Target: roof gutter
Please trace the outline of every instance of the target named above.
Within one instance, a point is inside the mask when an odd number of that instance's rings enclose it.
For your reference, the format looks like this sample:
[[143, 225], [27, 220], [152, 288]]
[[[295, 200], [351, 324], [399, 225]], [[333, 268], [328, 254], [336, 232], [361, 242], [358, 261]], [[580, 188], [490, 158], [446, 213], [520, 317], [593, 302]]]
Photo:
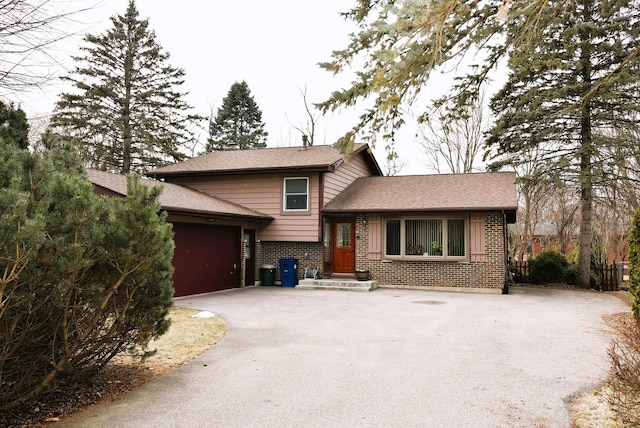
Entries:
[[302, 173], [325, 172], [335, 172], [335, 165], [317, 165], [315, 166], [291, 167], [256, 169], [240, 169], [226, 170], [204, 171], [187, 171], [165, 172], [154, 173], [153, 171], [145, 173], [146, 176], [154, 178], [175, 177], [211, 176], [245, 175], [250, 174], [263, 174], [286, 173]]
[[248, 220], [263, 223], [269, 223], [273, 221], [273, 217], [267, 216], [256, 216], [241, 214], [229, 214], [212, 212], [193, 210], [187, 210], [179, 208], [165, 207], [161, 208], [169, 214], [176, 215], [184, 215], [201, 218], [211, 218], [223, 220]]
[[322, 212], [327, 213], [400, 213], [417, 213], [440, 212], [458, 212], [481, 211], [498, 211], [505, 214], [510, 219], [509, 214], [513, 213], [513, 218], [515, 219], [516, 208], [492, 207], [452, 207], [430, 208], [386, 208], [382, 209], [378, 208], [356, 208], [334, 209], [325, 207], [321, 209]]

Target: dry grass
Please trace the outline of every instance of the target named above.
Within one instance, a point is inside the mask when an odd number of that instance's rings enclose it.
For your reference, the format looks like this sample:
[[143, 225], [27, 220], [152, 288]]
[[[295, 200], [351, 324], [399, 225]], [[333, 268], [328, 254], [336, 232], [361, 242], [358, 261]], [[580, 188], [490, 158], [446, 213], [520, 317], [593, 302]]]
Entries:
[[[609, 351], [612, 367], [612, 377], [597, 388], [583, 393], [573, 398], [569, 404], [573, 428], [608, 428], [637, 427], [640, 415], [640, 410], [637, 405], [640, 395], [638, 372], [640, 368], [637, 361], [640, 356], [640, 330], [630, 311], [603, 317], [616, 336]], [[629, 291], [620, 291], [611, 293], [630, 306], [633, 300]], [[629, 387], [628, 383], [621, 383], [620, 375], [630, 378], [635, 377], [635, 389]]]
[[624, 421], [626, 426], [640, 427], [640, 323], [630, 315], [625, 324], [619, 331], [618, 336], [609, 349], [609, 353], [612, 363], [612, 378], [610, 383], [612, 390], [609, 400], [619, 417]]
[[144, 369], [154, 370], [156, 376], [173, 369], [196, 357], [213, 346], [223, 338], [227, 330], [226, 324], [220, 317], [206, 318], [196, 318], [192, 317], [199, 311], [175, 307], [171, 311], [172, 324], [168, 332], [155, 341], [150, 342], [149, 349], [156, 349], [156, 354], [141, 363], [138, 358], [123, 355], [117, 357], [113, 360], [113, 364], [132, 364]]
[[610, 292], [624, 302], [627, 306], [631, 307], [633, 302], [633, 297], [629, 291], [618, 291], [614, 292]]

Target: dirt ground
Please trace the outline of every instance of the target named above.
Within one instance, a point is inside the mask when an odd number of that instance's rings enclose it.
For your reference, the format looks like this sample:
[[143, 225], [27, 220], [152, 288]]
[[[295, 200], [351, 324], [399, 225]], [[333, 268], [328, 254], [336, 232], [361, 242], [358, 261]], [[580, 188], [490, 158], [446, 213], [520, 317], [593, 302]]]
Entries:
[[88, 382], [60, 385], [56, 390], [43, 396], [35, 403], [19, 412], [0, 416], [0, 427], [30, 427], [49, 426], [77, 412], [84, 411], [93, 405], [105, 401], [111, 401], [145, 383], [184, 364], [212, 347], [226, 335], [227, 327], [223, 319], [217, 316], [210, 318], [193, 318], [197, 311], [175, 307], [171, 311], [172, 324], [168, 332], [150, 345], [150, 349], [157, 349], [156, 354], [142, 362], [137, 358], [125, 355], [116, 356], [95, 378]]

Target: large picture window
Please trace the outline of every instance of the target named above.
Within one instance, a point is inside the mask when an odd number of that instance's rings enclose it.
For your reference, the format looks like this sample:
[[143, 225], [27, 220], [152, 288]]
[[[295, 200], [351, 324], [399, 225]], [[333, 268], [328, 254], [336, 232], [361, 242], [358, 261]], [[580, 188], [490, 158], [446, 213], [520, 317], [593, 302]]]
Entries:
[[284, 178], [284, 186], [283, 209], [285, 211], [306, 211], [309, 209], [308, 202], [309, 199], [308, 178]]
[[466, 258], [466, 220], [461, 218], [408, 218], [404, 219], [389, 219], [385, 221], [385, 256], [414, 258], [423, 257], [449, 259]]

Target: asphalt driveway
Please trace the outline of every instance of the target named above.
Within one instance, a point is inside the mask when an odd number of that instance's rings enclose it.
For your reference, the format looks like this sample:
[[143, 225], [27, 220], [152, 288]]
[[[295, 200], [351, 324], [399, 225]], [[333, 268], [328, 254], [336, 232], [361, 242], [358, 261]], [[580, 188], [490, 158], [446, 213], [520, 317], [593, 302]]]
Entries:
[[110, 404], [98, 406], [64, 425], [95, 427], [521, 427], [569, 427], [569, 417], [565, 402], [574, 394], [605, 379], [610, 365], [606, 356], [611, 337], [601, 315], [629, 311], [617, 298], [606, 294], [512, 287], [510, 296], [385, 289], [364, 293], [268, 287], [255, 287], [177, 300], [177, 306], [211, 311], [222, 316], [229, 323], [229, 334], [214, 348], [175, 371], [161, 377]]

